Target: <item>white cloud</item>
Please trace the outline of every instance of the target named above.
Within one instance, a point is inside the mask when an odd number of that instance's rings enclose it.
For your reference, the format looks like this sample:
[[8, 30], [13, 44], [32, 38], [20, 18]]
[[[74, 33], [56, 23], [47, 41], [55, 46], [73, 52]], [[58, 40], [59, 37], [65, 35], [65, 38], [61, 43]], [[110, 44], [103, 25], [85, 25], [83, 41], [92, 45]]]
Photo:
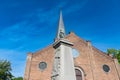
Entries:
[[25, 52], [21, 52], [13, 50], [4, 49], [0, 49], [0, 59], [5, 59], [11, 62], [12, 70], [13, 75], [17, 77], [19, 76], [23, 76], [25, 67], [26, 56]]

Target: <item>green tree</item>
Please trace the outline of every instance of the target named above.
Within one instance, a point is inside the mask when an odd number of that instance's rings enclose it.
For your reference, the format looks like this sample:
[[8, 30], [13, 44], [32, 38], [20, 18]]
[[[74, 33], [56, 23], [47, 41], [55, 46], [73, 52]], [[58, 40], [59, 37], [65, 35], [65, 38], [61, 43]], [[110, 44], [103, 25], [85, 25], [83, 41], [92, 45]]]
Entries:
[[117, 49], [109, 48], [111, 49], [107, 49], [107, 53], [113, 55], [113, 57], [117, 58], [119, 63], [120, 63], [120, 50], [115, 50]]
[[10, 71], [12, 70], [11, 67], [11, 63], [9, 61], [5, 60], [0, 60], [0, 80], [11, 80], [11, 79], [13, 76]]
[[11, 80], [23, 80], [23, 78], [21, 77], [16, 77], [18, 78], [14, 78]]

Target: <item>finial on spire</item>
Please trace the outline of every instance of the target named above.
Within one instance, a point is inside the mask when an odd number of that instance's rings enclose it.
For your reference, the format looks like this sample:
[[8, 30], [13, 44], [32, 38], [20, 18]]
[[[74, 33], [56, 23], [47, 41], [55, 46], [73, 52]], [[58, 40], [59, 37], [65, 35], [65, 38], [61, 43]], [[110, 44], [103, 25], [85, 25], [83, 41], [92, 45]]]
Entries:
[[60, 11], [59, 24], [58, 25], [57, 38], [56, 36], [57, 39], [64, 38], [66, 34], [65, 35], [65, 30], [63, 21], [62, 14], [62, 10], [60, 10]]

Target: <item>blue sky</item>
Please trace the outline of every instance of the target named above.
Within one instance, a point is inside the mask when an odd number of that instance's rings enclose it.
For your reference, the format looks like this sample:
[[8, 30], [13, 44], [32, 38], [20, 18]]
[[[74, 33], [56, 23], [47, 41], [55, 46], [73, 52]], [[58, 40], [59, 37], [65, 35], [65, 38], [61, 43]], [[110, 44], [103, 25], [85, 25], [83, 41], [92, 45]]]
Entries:
[[6, 59], [10, 61], [11, 61], [13, 70], [12, 73], [16, 76], [23, 76], [25, 67], [26, 57], [28, 52], [33, 52], [33, 53], [53, 43], [54, 37], [55, 39], [57, 29], [59, 16], [60, 8], [62, 8], [64, 22], [66, 30], [67, 33], [71, 31], [75, 32], [77, 35], [86, 40], [91, 40], [93, 45], [94, 46], [101, 50], [105, 52], [107, 48], [113, 48], [120, 49], [120, 0], [0, 0], [0, 59]]

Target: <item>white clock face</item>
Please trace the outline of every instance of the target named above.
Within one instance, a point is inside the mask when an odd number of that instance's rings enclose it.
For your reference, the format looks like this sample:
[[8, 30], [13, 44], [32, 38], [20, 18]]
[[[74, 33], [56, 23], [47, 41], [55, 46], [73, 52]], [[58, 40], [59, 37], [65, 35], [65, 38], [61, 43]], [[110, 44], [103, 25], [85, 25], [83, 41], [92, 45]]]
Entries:
[[78, 57], [80, 53], [79, 54], [78, 50], [74, 49], [72, 49], [73, 56], [74, 58]]

